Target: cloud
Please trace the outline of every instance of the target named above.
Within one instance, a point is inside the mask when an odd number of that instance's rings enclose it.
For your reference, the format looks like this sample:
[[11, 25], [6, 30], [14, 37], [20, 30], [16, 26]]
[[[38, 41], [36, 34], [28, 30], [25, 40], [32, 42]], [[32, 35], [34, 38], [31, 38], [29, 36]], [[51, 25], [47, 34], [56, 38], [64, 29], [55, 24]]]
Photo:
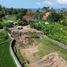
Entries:
[[43, 1], [35, 3], [39, 6], [43, 5], [44, 6], [52, 6], [52, 3], [49, 1]]
[[[47, 7], [47, 6], [55, 8], [67, 8], [67, 0], [38, 0], [37, 2], [37, 6], [40, 7], [45, 7], [43, 6]], [[38, 1], [39, 1], [39, 2], [38, 3]]]
[[67, 4], [67, 0], [58, 0], [56, 1], [60, 4], [64, 4], [62, 5]]
[[43, 5], [49, 6], [52, 6], [52, 3], [49, 1], [45, 1], [44, 0]]

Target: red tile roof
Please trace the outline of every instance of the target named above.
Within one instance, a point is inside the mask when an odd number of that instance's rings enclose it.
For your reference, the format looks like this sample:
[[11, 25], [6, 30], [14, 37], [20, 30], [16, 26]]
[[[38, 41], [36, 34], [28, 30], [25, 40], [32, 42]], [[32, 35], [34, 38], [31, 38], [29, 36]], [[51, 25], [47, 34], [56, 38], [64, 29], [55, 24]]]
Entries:
[[32, 20], [32, 17], [30, 16], [24, 16], [23, 19], [29, 22], [30, 21]]

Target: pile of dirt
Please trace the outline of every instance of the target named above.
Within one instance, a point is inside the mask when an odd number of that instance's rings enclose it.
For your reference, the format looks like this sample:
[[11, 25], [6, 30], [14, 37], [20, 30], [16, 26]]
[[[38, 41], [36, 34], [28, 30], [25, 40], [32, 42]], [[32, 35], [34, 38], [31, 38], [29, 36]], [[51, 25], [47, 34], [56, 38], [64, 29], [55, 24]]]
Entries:
[[26, 36], [23, 36], [16, 42], [18, 46], [19, 44], [19, 47], [24, 48], [29, 48], [31, 46], [37, 45], [37, 44], [36, 40], [30, 37], [31, 36], [24, 35]]
[[13, 37], [14, 39], [15, 37], [16, 43], [18, 46], [18, 47], [23, 48], [27, 48], [31, 46], [37, 45], [37, 43], [35, 39], [33, 38], [40, 38], [40, 35], [43, 34], [42, 32], [35, 29], [27, 28], [29, 29], [16, 30], [12, 30], [11, 33]]
[[45, 56], [39, 61], [31, 64], [29, 67], [67, 67], [67, 63], [63, 58], [58, 55], [58, 53], [54, 52], [56, 53], [51, 53]]
[[11, 30], [11, 33], [14, 38], [16, 38], [20, 36], [26, 35], [30, 35], [32, 37], [39, 37], [44, 34], [43, 33], [43, 32], [36, 30], [37, 29], [28, 28], [28, 29], [16, 30]]

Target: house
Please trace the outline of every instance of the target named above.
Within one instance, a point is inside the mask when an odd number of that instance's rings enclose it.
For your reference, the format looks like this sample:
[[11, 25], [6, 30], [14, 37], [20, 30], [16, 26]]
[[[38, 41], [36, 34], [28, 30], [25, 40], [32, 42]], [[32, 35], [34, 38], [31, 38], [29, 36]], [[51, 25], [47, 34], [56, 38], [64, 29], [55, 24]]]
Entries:
[[33, 19], [32, 18], [31, 16], [24, 16], [23, 19], [24, 20], [27, 22], [29, 22]]
[[39, 20], [35, 18], [35, 19], [31, 17], [33, 16], [24, 16], [23, 19], [24, 24], [22, 25], [27, 25], [31, 22], [38, 22]]
[[46, 21], [48, 17], [51, 13], [52, 12], [45, 12], [45, 14], [43, 16], [42, 20]]

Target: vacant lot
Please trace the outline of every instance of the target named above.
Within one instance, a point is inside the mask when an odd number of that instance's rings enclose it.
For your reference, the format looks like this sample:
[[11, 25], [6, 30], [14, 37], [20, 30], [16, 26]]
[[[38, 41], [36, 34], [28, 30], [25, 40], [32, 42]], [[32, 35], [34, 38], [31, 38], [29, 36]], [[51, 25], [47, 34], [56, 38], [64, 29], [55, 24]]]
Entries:
[[7, 32], [0, 32], [0, 67], [16, 67], [16, 66], [9, 51], [9, 46], [11, 41], [12, 40], [8, 37]]

